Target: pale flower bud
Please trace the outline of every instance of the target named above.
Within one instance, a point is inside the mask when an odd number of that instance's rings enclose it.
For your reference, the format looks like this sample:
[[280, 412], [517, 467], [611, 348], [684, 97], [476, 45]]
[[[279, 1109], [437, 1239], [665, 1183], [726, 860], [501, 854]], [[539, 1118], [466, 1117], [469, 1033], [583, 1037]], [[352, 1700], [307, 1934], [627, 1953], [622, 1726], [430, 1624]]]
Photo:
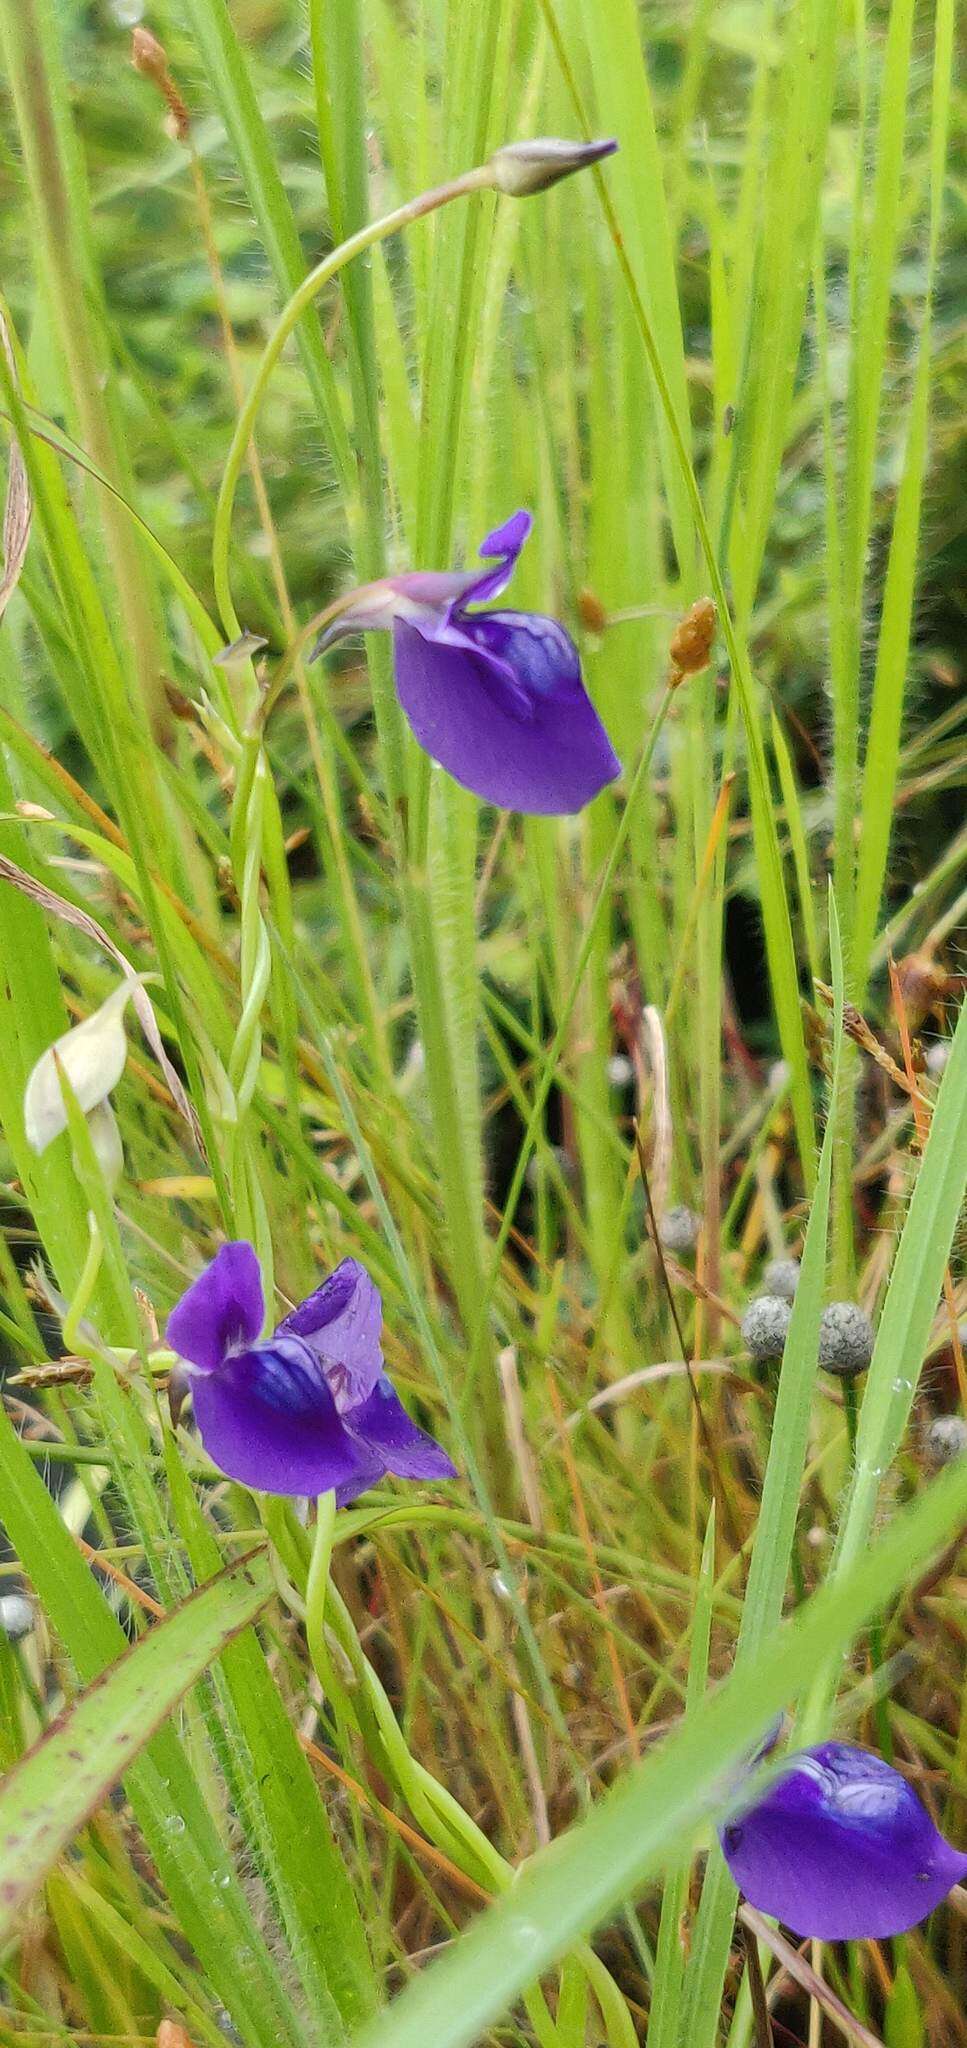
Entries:
[[69, 1030], [42, 1054], [28, 1078], [24, 1102], [24, 1123], [28, 1144], [40, 1155], [68, 1126], [60, 1079], [63, 1073], [82, 1111], [87, 1115], [105, 1101], [122, 1076], [127, 1048], [123, 1019], [124, 1009], [136, 985], [131, 977], [116, 987], [101, 1006], [80, 1024]]
[[585, 143], [554, 138], [535, 138], [504, 145], [495, 151], [490, 160], [497, 189], [508, 196], [529, 196], [547, 189], [560, 180], [614, 153], [618, 146], [616, 139], [597, 140]]

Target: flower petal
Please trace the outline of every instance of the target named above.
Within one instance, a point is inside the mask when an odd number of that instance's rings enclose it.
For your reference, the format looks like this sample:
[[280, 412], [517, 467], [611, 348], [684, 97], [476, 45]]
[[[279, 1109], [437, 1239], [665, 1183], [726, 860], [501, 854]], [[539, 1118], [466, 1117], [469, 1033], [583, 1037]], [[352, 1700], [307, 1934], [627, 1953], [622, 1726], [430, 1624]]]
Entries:
[[345, 1425], [364, 1450], [383, 1464], [383, 1469], [403, 1478], [455, 1478], [456, 1469], [440, 1445], [412, 1421], [388, 1378], [384, 1374], [366, 1402], [346, 1413]]
[[399, 618], [394, 627], [395, 675], [401, 705], [420, 745], [458, 781], [487, 802], [533, 814], [560, 814], [580, 811], [620, 770], [620, 764], [582, 682], [577, 650], [556, 621], [533, 614], [490, 613], [459, 616], [459, 625], [432, 634]]
[[225, 1244], [182, 1298], [168, 1317], [167, 1340], [172, 1349], [203, 1373], [213, 1373], [220, 1367], [230, 1351], [252, 1345], [259, 1336], [264, 1316], [264, 1301], [260, 1271], [255, 1252], [249, 1243], [242, 1241]]
[[317, 1360], [301, 1339], [285, 1336], [232, 1356], [216, 1371], [193, 1379], [192, 1388], [195, 1417], [206, 1452], [227, 1476], [258, 1490], [287, 1495], [317, 1495], [358, 1480], [356, 1491], [367, 1482], [368, 1465], [342, 1424]]
[[364, 1267], [356, 1259], [348, 1258], [297, 1308], [280, 1323], [277, 1334], [300, 1336], [322, 1362], [328, 1384], [341, 1411], [368, 1399], [384, 1370], [381, 1346], [382, 1309], [380, 1293]]
[[442, 623], [452, 608], [472, 591], [480, 579], [477, 570], [463, 571], [408, 571], [355, 589], [347, 594], [313, 644], [308, 660], [312, 662], [343, 638], [368, 631], [390, 631], [397, 617]]
[[880, 1938], [905, 1931], [925, 1918], [967, 1872], [967, 1859], [942, 1838], [913, 1788], [881, 1758], [849, 1745], [831, 1742], [790, 1757], [789, 1766], [754, 1805], [720, 1830], [723, 1852], [735, 1882], [753, 1906], [787, 1924], [797, 1935], [825, 1940]]
[[482, 560], [497, 558], [497, 566], [470, 577], [460, 600], [461, 606], [471, 602], [482, 603], [500, 595], [510, 582], [520, 554], [532, 529], [532, 515], [522, 508], [516, 512], [500, 527], [487, 536], [477, 551]]

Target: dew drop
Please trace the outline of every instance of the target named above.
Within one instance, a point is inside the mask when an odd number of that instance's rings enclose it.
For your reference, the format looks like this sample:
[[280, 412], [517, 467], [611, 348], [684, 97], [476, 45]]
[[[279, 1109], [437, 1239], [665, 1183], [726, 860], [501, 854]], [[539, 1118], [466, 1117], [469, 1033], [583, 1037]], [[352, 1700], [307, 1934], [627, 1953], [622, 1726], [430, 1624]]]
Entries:
[[177, 1813], [172, 1813], [166, 1819], [164, 1824], [167, 1833], [172, 1836], [179, 1835], [185, 1831], [186, 1823], [183, 1817]]
[[541, 1930], [533, 1923], [521, 1920], [513, 1923], [510, 1929], [510, 1938], [515, 1948], [525, 1953], [530, 1951], [540, 1944], [541, 1938]]

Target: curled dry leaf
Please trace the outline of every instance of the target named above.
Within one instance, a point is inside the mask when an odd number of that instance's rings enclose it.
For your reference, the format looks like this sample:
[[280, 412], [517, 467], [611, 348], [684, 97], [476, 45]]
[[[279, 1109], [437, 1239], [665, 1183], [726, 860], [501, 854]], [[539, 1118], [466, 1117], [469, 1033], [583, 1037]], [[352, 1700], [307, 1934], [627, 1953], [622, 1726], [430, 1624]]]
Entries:
[[[3, 571], [0, 580], [0, 620], [19, 581], [26, 555], [31, 528], [32, 504], [26, 469], [20, 447], [15, 437], [11, 441], [6, 500], [4, 510], [2, 539], [3, 551]], [[12, 377], [16, 381], [16, 364], [6, 325], [0, 313], [0, 340]]]

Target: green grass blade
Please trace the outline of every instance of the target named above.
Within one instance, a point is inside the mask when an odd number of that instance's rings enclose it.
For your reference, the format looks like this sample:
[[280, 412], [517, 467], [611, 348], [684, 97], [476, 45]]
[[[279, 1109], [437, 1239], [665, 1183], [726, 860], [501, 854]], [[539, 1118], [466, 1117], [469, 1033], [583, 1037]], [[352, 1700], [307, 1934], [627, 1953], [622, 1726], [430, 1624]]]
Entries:
[[[306, 267], [294, 218], [236, 28], [224, 0], [190, 0], [186, 10], [206, 75], [233, 144], [247, 193], [274, 276], [278, 297], [285, 302], [305, 275]], [[350, 502], [355, 492], [354, 463], [334, 377], [315, 310], [308, 311], [296, 333], [305, 370], [325, 432], [338, 479]]]
[[[632, 0], [574, 0], [570, 47], [576, 51], [583, 45], [593, 78], [596, 130], [620, 138], [620, 152], [608, 172], [608, 180], [630, 261], [653, 326], [675, 414], [686, 447], [691, 439], [682, 324], [675, 268], [675, 252], [665, 192], [665, 171], [658, 143], [651, 87], [641, 40], [641, 22]], [[661, 408], [656, 409], [662, 472], [680, 577], [688, 590], [693, 573], [694, 541], [688, 496], [677, 453]]]
[[[360, 2023], [376, 2006], [373, 1972], [360, 1915], [316, 1784], [254, 1631], [245, 1631], [227, 1648], [220, 1669], [233, 1707], [239, 1738], [245, 1744], [248, 1779], [261, 1810], [266, 1875], [312, 2008], [321, 2043], [340, 2037], [339, 2018], [347, 2028]], [[166, 1466], [174, 1513], [185, 1539], [195, 1576], [206, 1579], [220, 1566], [220, 1551], [195, 1496], [170, 1436], [166, 1440]]]
[[[791, 1319], [783, 1355], [772, 1424], [769, 1454], [736, 1654], [736, 1671], [746, 1670], [776, 1630], [783, 1612], [811, 1422], [821, 1313], [824, 1301], [834, 1129], [832, 1117], [828, 1118]], [[737, 1894], [723, 1859], [713, 1847], [706, 1872], [685, 1984], [686, 2027], [692, 2048], [709, 2048], [715, 2042]], [[835, 1102], [843, 1047], [843, 969], [834, 899], [830, 893], [830, 939], [835, 997], [835, 1032], [830, 1097]]]
[[924, 312], [920, 335], [903, 470], [896, 507], [880, 622], [863, 777], [853, 939], [857, 1003], [863, 1003], [891, 837], [910, 650], [932, 378], [932, 305], [942, 222], [953, 60], [953, 24], [951, 0], [940, 0], [936, 15], [931, 146], [930, 226]]
[[[913, 1405], [942, 1288], [944, 1272], [963, 1203], [967, 1157], [967, 1007], [963, 1005], [936, 1103], [922, 1161], [912, 1192], [891, 1275], [859, 1415], [854, 1469], [838, 1535], [833, 1572], [834, 1581], [848, 1574], [872, 1536], [882, 1485], [898, 1452]], [[835, 1678], [831, 1658], [819, 1677], [806, 1717], [809, 1729], [822, 1725]]]
[[[196, 1953], [218, 1998], [227, 2008], [248, 2048], [278, 2048], [279, 2038], [292, 2038], [296, 2018], [255, 1922], [199, 1782], [172, 1727], [162, 1727], [127, 1773], [126, 1792], [183, 1934]], [[84, 1683], [91, 1683], [123, 1654], [127, 1646], [123, 1629], [105, 1601], [4, 1409], [0, 1406], [0, 1506], [7, 1535]]]
[[66, 1846], [107, 1795], [180, 1698], [235, 1635], [254, 1619], [271, 1595], [272, 1583], [265, 1555], [257, 1554], [230, 1565], [218, 1578], [194, 1594], [89, 1687], [11, 1773], [0, 1791], [0, 1846], [6, 1870], [0, 1889], [0, 1939], [8, 1939], [18, 1914]]
[[565, 1952], [673, 1860], [714, 1813], [723, 1773], [748, 1754], [777, 1711], [806, 1687], [818, 1657], [843, 1651], [865, 1621], [941, 1548], [967, 1512], [967, 1467], [940, 1477], [836, 1583], [813, 1595], [790, 1624], [765, 1641], [747, 1667], [733, 1674], [681, 1729], [626, 1775], [607, 1799], [563, 1838], [531, 1861], [512, 1889], [445, 1958], [423, 1971], [374, 2030], [357, 2037], [360, 2048], [470, 2048], [487, 2026]]

